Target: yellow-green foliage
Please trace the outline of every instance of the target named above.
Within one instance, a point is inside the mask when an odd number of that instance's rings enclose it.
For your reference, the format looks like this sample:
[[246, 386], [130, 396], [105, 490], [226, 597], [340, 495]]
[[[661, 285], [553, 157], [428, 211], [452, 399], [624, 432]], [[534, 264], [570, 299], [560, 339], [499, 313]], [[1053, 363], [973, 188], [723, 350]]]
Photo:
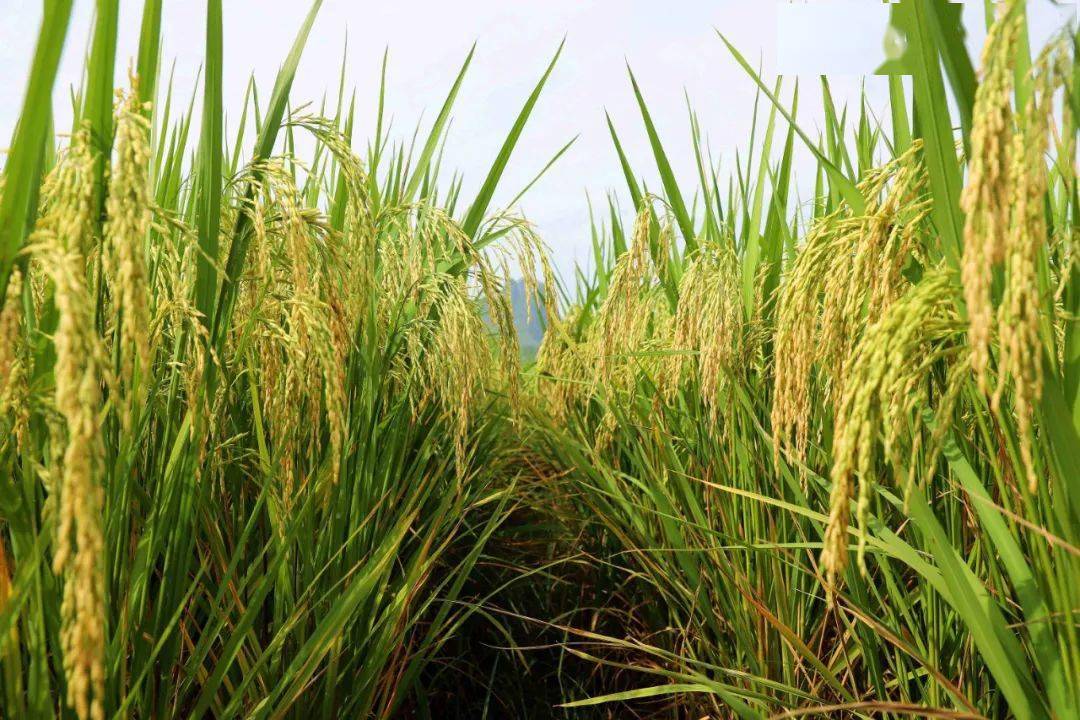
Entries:
[[[458, 84], [416, 156], [390, 146], [382, 128], [364, 156], [355, 150], [345, 100], [333, 114], [285, 113], [297, 55], [290, 55], [268, 106], [245, 116], [231, 154], [221, 136], [221, 56], [210, 21], [204, 119], [197, 151], [188, 146], [187, 125], [153, 103], [158, 45], [150, 2], [139, 68], [111, 107], [108, 11], [102, 13], [74, 131], [54, 146], [22, 142], [47, 124], [49, 107], [26, 110], [0, 190], [0, 585], [0, 717], [262, 718], [447, 716], [522, 711], [537, 704], [519, 678], [542, 678], [569, 708], [671, 697], [671, 717], [776, 717], [815, 713], [1066, 719], [1080, 712], [1080, 496], [1080, 355], [1074, 43], [1064, 34], [1027, 64], [1025, 2], [1012, 0], [997, 11], [975, 77], [959, 58], [963, 37], [951, 11], [907, 2], [892, 13], [921, 32], [911, 50], [945, 75], [914, 76], [917, 124], [910, 124], [903, 82], [892, 77], [894, 134], [888, 143], [864, 109], [850, 142], [848, 116], [828, 103], [815, 202], [797, 207], [789, 188], [797, 127], [777, 162], [771, 147], [777, 116], [771, 115], [762, 157], [739, 167], [726, 201], [692, 120], [701, 189], [685, 202], [634, 81], [665, 196], [644, 193], [618, 145], [636, 208], [626, 232], [612, 200], [609, 227], [594, 230], [595, 269], [565, 294], [537, 230], [513, 210], [490, 211], [491, 197], [537, 94], [532, 96], [472, 205], [462, 205], [460, 182], [440, 192], [437, 156]], [[509, 285], [518, 275], [546, 330], [534, 365], [523, 364]], [[489, 681], [475, 704], [447, 668]], [[515, 622], [558, 636], [522, 649]], [[488, 668], [473, 656], [504, 642], [515, 648]], [[937, 101], [944, 86], [959, 96], [962, 122]], [[569, 658], [602, 668], [582, 679], [563, 667]], [[553, 670], [525, 659], [558, 647]], [[243, 160], [244, 130], [254, 126], [256, 151]]]

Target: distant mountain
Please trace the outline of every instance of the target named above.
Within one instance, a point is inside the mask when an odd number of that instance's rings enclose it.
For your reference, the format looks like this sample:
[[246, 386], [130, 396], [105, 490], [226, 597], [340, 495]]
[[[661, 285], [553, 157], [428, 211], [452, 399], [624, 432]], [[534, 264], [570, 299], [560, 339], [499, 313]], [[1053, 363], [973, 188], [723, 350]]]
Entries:
[[[530, 304], [523, 280], [514, 279], [510, 281], [510, 295], [514, 325], [518, 334], [522, 359], [529, 362], [534, 358], [543, 338], [545, 317], [543, 308], [534, 302]], [[491, 321], [485, 307], [485, 322], [491, 327]]]
[[523, 280], [516, 279], [511, 281], [510, 292], [514, 322], [517, 330], [523, 355], [530, 349], [529, 357], [535, 354], [543, 338], [545, 317], [543, 307], [530, 303]]

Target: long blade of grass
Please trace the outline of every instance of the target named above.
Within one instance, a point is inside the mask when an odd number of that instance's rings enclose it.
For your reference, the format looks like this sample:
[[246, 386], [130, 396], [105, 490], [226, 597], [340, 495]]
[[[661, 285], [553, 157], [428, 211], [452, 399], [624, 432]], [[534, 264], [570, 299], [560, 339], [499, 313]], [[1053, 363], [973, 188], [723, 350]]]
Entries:
[[51, 94], [67, 32], [72, 8], [72, 0], [55, 0], [45, 3], [42, 22], [39, 32], [19, 120], [4, 167], [4, 191], [0, 195], [0, 307], [4, 302], [9, 276], [16, 256], [23, 243], [32, 220], [30, 216], [30, 201], [40, 184], [42, 155], [51, 123]]
[[487, 175], [476, 198], [471, 205], [462, 224], [463, 231], [470, 237], [475, 238], [492, 199], [497, 186], [529, 118], [552, 71], [560, 56], [565, 45], [565, 39], [559, 43], [557, 51], [519, 113], [512, 127]]
[[423, 178], [430, 169], [430, 164], [436, 150], [440, 144], [455, 101], [476, 49], [475, 42], [470, 49], [454, 81], [434, 122], [403, 194], [402, 201], [407, 204], [412, 201]]
[[692, 253], [698, 245], [694, 227], [673, 172], [670, 162], [663, 147], [637, 81], [631, 69], [627, 65], [627, 69], [635, 96], [649, 140], [667, 200], [681, 231], [687, 251]]
[[892, 7], [892, 24], [907, 36], [908, 49], [903, 59], [913, 78], [915, 113], [917, 120], [916, 134], [924, 141], [924, 152], [929, 173], [931, 191], [935, 200], [932, 210], [932, 218], [940, 234], [944, 255], [954, 267], [958, 267], [962, 244], [963, 217], [959, 204], [961, 177], [955, 142], [941, 70], [940, 54], [932, 33], [930, 3], [925, 0], [906, 0]]
[[162, 0], [146, 0], [143, 11], [136, 69], [139, 85], [140, 100], [145, 103], [154, 101], [156, 97], [156, 89], [160, 56], [162, 7]]
[[716, 30], [717, 34], [727, 47], [738, 63], [757, 85], [790, 124], [795, 128], [797, 133], [807, 147], [815, 156], [824, 168], [830, 179], [857, 215], [865, 209], [865, 203], [852, 180], [845, 175], [837, 166], [824, 155], [818, 147], [801, 128], [790, 113], [764, 83], [760, 76], [723, 34]]
[[615, 129], [609, 113], [605, 112], [605, 116], [610, 135], [618, 157], [628, 188], [635, 210], [640, 211], [642, 204], [643, 197], [639, 186]]
[[203, 323], [208, 327], [213, 315], [212, 305], [217, 287], [217, 272], [222, 196], [223, 110], [222, 87], [223, 61], [222, 0], [207, 0], [206, 29], [206, 50], [201, 134], [197, 174], [199, 191], [198, 232], [199, 253], [195, 289], [195, 302]]

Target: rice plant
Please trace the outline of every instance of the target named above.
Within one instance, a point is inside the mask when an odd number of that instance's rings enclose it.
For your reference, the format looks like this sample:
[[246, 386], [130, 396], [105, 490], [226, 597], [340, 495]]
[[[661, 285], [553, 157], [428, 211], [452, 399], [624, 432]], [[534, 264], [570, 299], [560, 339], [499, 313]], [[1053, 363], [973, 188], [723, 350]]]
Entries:
[[[690, 215], [658, 137], [650, 135], [665, 195], [647, 196], [632, 171], [626, 177], [639, 217], [625, 231], [613, 204], [610, 224], [595, 231], [600, 272], [582, 281], [566, 319], [552, 324], [538, 357], [536, 379], [546, 406], [538, 417], [540, 447], [576, 485], [580, 521], [628, 581], [618, 611], [632, 611], [645, 629], [633, 635], [600, 635], [575, 628], [567, 651], [607, 668], [639, 671], [639, 688], [568, 699], [567, 708], [635, 700], [656, 712], [682, 717], [905, 716], [1065, 718], [1075, 716], [1080, 695], [1076, 615], [1078, 426], [1076, 334], [1075, 26], [1026, 63], [1025, 3], [1001, 3], [990, 27], [978, 75], [951, 62], [963, 51], [958, 9], [902, 2], [891, 14], [908, 39], [914, 107], [910, 113], [898, 76], [892, 76], [892, 138], [862, 115], [851, 133], [824, 85], [826, 136], [816, 143], [797, 125], [797, 88], [789, 105], [728, 45], [771, 104], [757, 171], [747, 161], [724, 197], [708, 157], [698, 154], [701, 181]], [[788, 210], [792, 155], [800, 142], [818, 157], [818, 191], [809, 213]], [[770, 148], [779, 112], [789, 123], [779, 161]], [[971, 122], [955, 123], [943, 98], [948, 86]], [[642, 91], [634, 84], [646, 130], [653, 126]]]
[[[650, 191], [608, 120], [634, 214], [624, 219], [615, 198], [593, 231], [595, 268], [563, 286], [540, 237], [524, 217], [492, 205], [498, 183], [560, 54], [544, 69], [472, 201], [463, 200], [460, 177], [441, 182], [442, 144], [471, 50], [420, 146], [392, 144], [380, 99], [375, 138], [359, 144], [343, 65], [336, 102], [299, 105], [290, 88], [321, 3], [313, 3], [267, 99], [250, 82], [237, 128], [225, 129], [221, 0], [207, 2], [206, 56], [199, 98], [178, 98], [159, 72], [162, 2], [144, 3], [138, 54], [117, 90], [117, 0], [100, 1], [72, 125], [57, 133], [50, 99], [73, 3], [48, 0], [0, 193], [0, 718], [554, 717], [1008, 717], [1065, 720], [1080, 714], [1080, 331], [1077, 35], [1073, 25], [1030, 58], [1025, 2], [1010, 0], [987, 12], [988, 36], [977, 68], [967, 55], [956, 6], [909, 0], [890, 10], [907, 51], [889, 65], [890, 127], [882, 129], [863, 102], [854, 122], [821, 82], [826, 127], [817, 141], [798, 122], [798, 87], [767, 83], [718, 32], [768, 108], [727, 185], [691, 115], [698, 187], [679, 187], [637, 79], [629, 77], [661, 183]], [[546, 328], [535, 362], [523, 366], [510, 287], [517, 277]], [[794, 157], [802, 151], [817, 161], [816, 194], [809, 205], [795, 204]]]
[[[325, 717], [391, 716], [414, 703], [419, 673], [472, 610], [456, 601], [488, 540], [517, 502], [512, 423], [522, 410], [519, 357], [501, 257], [510, 255], [534, 277], [550, 276], [544, 249], [526, 223], [505, 213], [489, 213], [490, 196], [532, 106], [527, 104], [480, 196], [457, 220], [458, 185], [439, 191], [437, 156], [460, 77], [418, 158], [378, 137], [364, 158], [352, 149], [353, 109], [343, 95], [331, 111], [287, 110], [289, 87], [319, 4], [313, 6], [265, 106], [252, 85], [229, 153], [222, 124], [221, 3], [210, 3], [200, 138], [189, 137], [192, 110], [177, 113], [171, 87], [156, 87], [162, 3], [146, 4], [139, 60], [113, 102], [116, 2], [100, 5], [89, 63], [72, 130], [54, 146], [47, 97], [72, 3], [48, 3], [24, 110], [4, 172], [2, 496], [3, 717], [283, 717], [316, 712]], [[297, 133], [311, 134], [315, 147], [306, 159], [292, 151]], [[253, 155], [241, 160], [245, 130], [256, 134]]]

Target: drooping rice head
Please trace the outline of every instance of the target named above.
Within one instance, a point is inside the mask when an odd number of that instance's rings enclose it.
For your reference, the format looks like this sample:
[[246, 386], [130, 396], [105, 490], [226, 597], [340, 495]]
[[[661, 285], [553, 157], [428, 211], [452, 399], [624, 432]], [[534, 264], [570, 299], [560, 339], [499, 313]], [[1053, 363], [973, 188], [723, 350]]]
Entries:
[[[865, 210], [856, 216], [847, 205], [816, 221], [778, 290], [774, 369], [774, 396], [771, 416], [776, 452], [787, 450], [804, 459], [811, 440], [811, 408], [817, 391], [822, 401], [837, 402], [846, 384], [853, 351], [868, 323], [882, 314], [909, 284], [902, 271], [922, 254], [925, 225], [930, 207], [925, 194], [926, 172], [919, 159], [921, 144], [915, 143], [907, 152], [866, 175], [857, 187], [866, 202]], [[812, 384], [816, 370], [822, 385], [816, 392]]]
[[132, 76], [132, 88], [127, 94], [120, 92], [115, 121], [115, 158], [111, 165], [106, 206], [107, 220], [104, 227], [103, 254], [104, 264], [112, 290], [112, 323], [119, 328], [120, 385], [125, 397], [120, 416], [125, 427], [129, 427], [134, 406], [138, 405], [152, 370], [150, 335], [151, 298], [145, 245], [152, 220], [149, 173], [151, 156], [150, 141], [150, 124], [139, 101], [137, 80]]
[[708, 244], [700, 247], [697, 254], [689, 261], [679, 282], [678, 304], [675, 313], [671, 355], [666, 370], [668, 379], [664, 384], [669, 394], [684, 382], [684, 374], [689, 370], [693, 386], [699, 390], [712, 424], [716, 425], [723, 400], [723, 391], [728, 378], [744, 369], [747, 358], [743, 353], [746, 344], [737, 259], [730, 245]]
[[88, 283], [87, 253], [93, 246], [93, 209], [95, 204], [92, 177], [94, 162], [88, 130], [79, 130], [46, 183], [44, 208], [29, 241], [38, 268], [50, 278], [59, 321], [53, 336], [55, 354], [53, 402], [59, 419], [54, 424], [52, 453], [60, 468], [59, 481], [50, 489], [57, 494], [53, 570], [64, 578], [61, 608], [63, 663], [68, 688], [67, 701], [81, 719], [101, 720], [104, 716], [105, 650], [105, 627], [102, 454], [99, 420], [102, 378], [105, 371], [104, 350], [94, 325], [94, 304]]
[[[1031, 94], [1024, 108], [1012, 108], [1013, 62], [1022, 21], [1022, 3], [1013, 1], [1003, 9], [989, 34], [982, 55], [983, 80], [976, 97], [968, 180], [960, 202], [967, 216], [962, 274], [975, 374], [982, 392], [990, 394], [994, 339], [998, 345], [997, 380], [992, 395], [993, 408], [1001, 413], [1003, 398], [1008, 397], [1019, 426], [1020, 451], [1030, 490], [1034, 491], [1038, 481], [1034, 458], [1034, 410], [1041, 397], [1043, 364], [1054, 329], [1043, 325], [1044, 310], [1052, 301], [1053, 286], [1044, 287], [1038, 273], [1041, 260], [1050, 254], [1067, 252], [1057, 247], [1069, 239], [1049, 237], [1045, 209], [1049, 170], [1047, 164], [1055, 95], [1068, 81], [1072, 70], [1067, 37], [1048, 45], [1030, 69]], [[999, 300], [993, 297], [993, 276], [1000, 267], [1005, 282]], [[1061, 146], [1068, 153], [1072, 138]]]
[[[917, 474], [924, 433], [930, 437], [929, 458], [921, 462], [932, 468], [944, 437], [937, 428], [949, 428], [961, 384], [970, 366], [970, 352], [964, 343], [964, 326], [955, 301], [955, 279], [944, 268], [930, 271], [868, 326], [854, 350], [850, 370], [836, 408], [832, 452], [830, 512], [822, 558], [827, 590], [831, 593], [848, 562], [850, 507], [858, 480], [856, 514], [859, 521], [859, 564], [864, 571], [865, 524], [874, 485], [885, 481], [876, 471], [882, 461], [892, 466], [893, 480], [909, 489], [919, 478]], [[927, 427], [921, 409], [935, 406], [936, 416], [932, 427]]]

